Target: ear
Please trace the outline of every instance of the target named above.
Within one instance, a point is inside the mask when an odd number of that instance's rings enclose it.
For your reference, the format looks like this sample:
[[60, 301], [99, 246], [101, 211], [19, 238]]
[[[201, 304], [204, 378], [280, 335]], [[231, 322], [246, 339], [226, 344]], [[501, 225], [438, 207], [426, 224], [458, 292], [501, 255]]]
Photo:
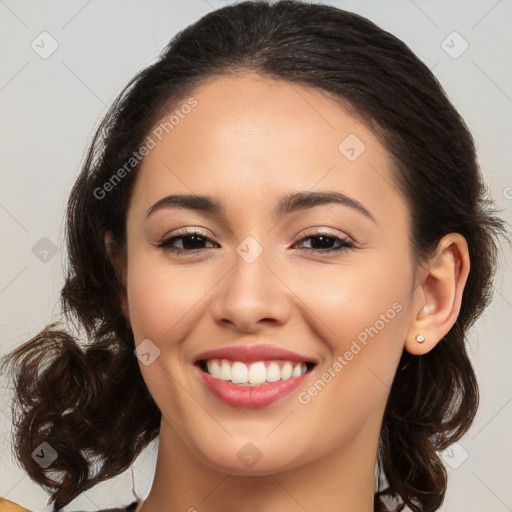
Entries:
[[123, 313], [128, 323], [130, 323], [128, 304], [126, 289], [126, 257], [123, 251], [121, 251], [111, 232], [109, 230], [105, 235], [104, 240], [108, 256], [115, 270], [118, 279], [120, 283], [120, 300]]
[[[413, 310], [416, 316], [412, 319], [405, 343], [405, 348], [410, 354], [419, 355], [427, 353], [446, 335], [455, 323], [459, 314], [462, 301], [462, 295], [469, 274], [470, 264], [468, 248], [465, 238], [458, 233], [450, 233], [441, 239], [438, 244], [436, 253], [427, 264], [418, 274], [419, 278], [414, 291]], [[416, 339], [417, 335], [422, 335], [425, 339], [421, 344]]]

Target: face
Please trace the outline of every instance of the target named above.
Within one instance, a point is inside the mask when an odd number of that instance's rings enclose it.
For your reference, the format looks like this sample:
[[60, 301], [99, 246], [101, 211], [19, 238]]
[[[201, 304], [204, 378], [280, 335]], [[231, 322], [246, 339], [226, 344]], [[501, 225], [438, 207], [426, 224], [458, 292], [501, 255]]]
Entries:
[[[357, 443], [374, 452], [382, 415], [410, 323], [414, 271], [409, 243], [410, 221], [408, 206], [395, 187], [390, 156], [369, 129], [326, 95], [314, 89], [250, 74], [217, 78], [193, 94], [194, 107], [181, 109], [171, 128], [153, 130], [155, 145], [148, 153], [138, 174], [127, 215], [127, 308], [136, 343], [148, 355], [139, 364], [146, 385], [162, 413], [162, 431], [178, 441], [191, 456], [210, 467], [238, 474], [256, 474], [300, 467], [333, 453], [349, 452]], [[204, 208], [206, 201], [184, 204], [168, 198], [177, 195], [208, 196], [218, 208]]]

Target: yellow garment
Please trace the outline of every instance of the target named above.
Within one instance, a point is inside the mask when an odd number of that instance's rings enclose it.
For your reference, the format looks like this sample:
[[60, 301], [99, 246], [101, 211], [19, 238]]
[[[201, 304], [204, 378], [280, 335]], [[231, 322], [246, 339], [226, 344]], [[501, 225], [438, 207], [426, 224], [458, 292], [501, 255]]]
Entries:
[[4, 498], [0, 498], [0, 512], [30, 512], [29, 510], [15, 503]]

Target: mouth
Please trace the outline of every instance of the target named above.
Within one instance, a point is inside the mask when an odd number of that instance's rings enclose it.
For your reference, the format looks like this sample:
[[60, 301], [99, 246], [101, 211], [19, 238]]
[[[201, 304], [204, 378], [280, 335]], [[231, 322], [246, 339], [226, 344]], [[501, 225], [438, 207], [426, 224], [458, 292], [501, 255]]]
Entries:
[[214, 379], [229, 382], [233, 385], [251, 387], [258, 387], [266, 384], [295, 379], [303, 376], [315, 367], [317, 363], [306, 361], [300, 362], [285, 360], [263, 360], [251, 362], [247, 362], [224, 359], [199, 359], [195, 364], [201, 371], [209, 375]]
[[271, 344], [257, 344], [255, 345], [231, 345], [207, 351], [197, 355], [194, 361], [194, 366], [200, 380], [210, 395], [225, 405], [238, 408], [258, 408], [265, 407], [288, 395], [299, 386], [304, 384], [313, 374], [318, 363], [305, 356]]
[[199, 355], [193, 363], [200, 380], [210, 395], [225, 405], [237, 408], [263, 408], [291, 394], [293, 390], [302, 385], [315, 373], [315, 368], [318, 363], [296, 353], [274, 346], [262, 344], [250, 346], [233, 346], [208, 351]]

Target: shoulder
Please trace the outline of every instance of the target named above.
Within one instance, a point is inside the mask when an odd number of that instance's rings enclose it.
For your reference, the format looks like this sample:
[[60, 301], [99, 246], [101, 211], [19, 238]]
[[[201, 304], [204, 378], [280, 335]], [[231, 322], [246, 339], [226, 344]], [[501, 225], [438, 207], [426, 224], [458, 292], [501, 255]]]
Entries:
[[0, 497], [0, 512], [30, 512], [29, 510], [15, 503], [4, 498]]

